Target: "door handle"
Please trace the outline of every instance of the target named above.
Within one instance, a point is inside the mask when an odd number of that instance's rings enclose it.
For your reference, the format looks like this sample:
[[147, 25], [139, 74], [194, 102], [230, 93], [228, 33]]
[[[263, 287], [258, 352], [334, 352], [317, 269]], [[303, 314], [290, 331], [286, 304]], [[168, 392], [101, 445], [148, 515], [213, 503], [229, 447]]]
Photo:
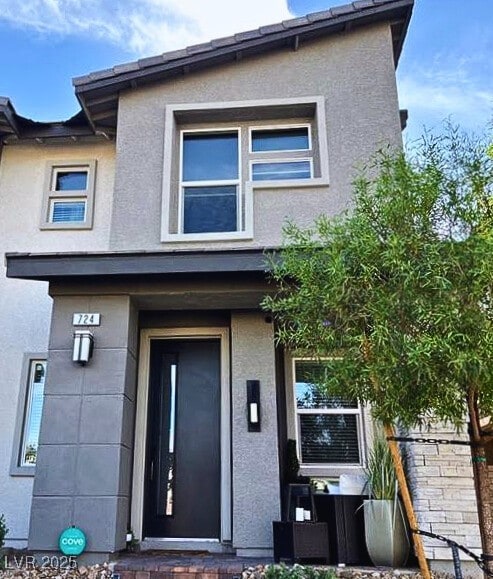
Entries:
[[154, 477], [154, 460], [151, 460], [150, 467], [150, 480], [152, 481]]

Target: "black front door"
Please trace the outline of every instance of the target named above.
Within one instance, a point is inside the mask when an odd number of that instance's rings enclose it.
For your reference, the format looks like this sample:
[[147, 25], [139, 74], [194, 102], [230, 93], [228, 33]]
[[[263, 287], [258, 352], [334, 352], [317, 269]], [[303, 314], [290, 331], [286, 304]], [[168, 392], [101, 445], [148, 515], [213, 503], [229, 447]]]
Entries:
[[146, 537], [193, 538], [216, 539], [220, 538], [220, 340], [151, 340], [147, 448], [144, 517], [144, 531]]

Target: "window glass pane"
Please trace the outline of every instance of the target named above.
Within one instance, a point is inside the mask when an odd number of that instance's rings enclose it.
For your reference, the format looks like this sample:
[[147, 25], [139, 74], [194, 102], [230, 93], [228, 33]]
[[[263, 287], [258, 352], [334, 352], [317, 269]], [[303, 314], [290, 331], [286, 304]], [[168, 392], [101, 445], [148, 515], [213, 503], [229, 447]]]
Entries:
[[292, 162], [253, 163], [252, 168], [252, 178], [254, 181], [267, 180], [311, 179], [311, 169], [309, 161], [294, 161]]
[[309, 150], [308, 127], [304, 128], [294, 128], [267, 130], [258, 130], [252, 131], [252, 152], [275, 151]]
[[297, 408], [302, 409], [325, 409], [348, 408], [358, 408], [357, 401], [353, 401], [339, 397], [329, 396], [316, 383], [323, 383], [325, 370], [324, 366], [316, 362], [306, 361], [295, 361], [295, 391]]
[[56, 177], [55, 190], [58, 191], [82, 191], [87, 189], [87, 171], [56, 171]]
[[302, 414], [298, 416], [300, 420], [301, 454], [302, 463], [356, 464], [360, 463], [357, 424], [357, 416], [353, 414]]
[[55, 223], [60, 222], [84, 222], [85, 220], [86, 201], [53, 201], [52, 219], [51, 221]]
[[231, 186], [191, 187], [184, 187], [184, 225], [183, 229], [184, 233], [230, 232], [237, 230], [237, 187], [233, 185]]
[[238, 133], [203, 133], [185, 134], [183, 140], [183, 181], [204, 181], [233, 180], [238, 179], [239, 174], [238, 167]]
[[26, 408], [23, 433], [22, 445], [20, 459], [20, 466], [33, 466], [36, 462], [39, 434], [43, 404], [44, 387], [46, 367], [46, 361], [32, 360], [30, 366], [29, 381], [26, 402]]

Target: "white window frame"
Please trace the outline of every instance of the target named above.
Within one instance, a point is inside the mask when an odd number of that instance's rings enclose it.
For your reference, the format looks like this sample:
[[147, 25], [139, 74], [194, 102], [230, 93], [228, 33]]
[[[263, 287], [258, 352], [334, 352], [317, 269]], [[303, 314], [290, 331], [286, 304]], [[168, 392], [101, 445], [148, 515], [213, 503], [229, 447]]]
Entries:
[[[161, 215], [161, 232], [160, 241], [166, 244], [173, 243], [238, 241], [250, 241], [254, 239], [254, 196], [256, 192], [268, 189], [305, 189], [328, 188], [329, 182], [328, 144], [326, 127], [325, 96], [321, 95], [290, 98], [262, 99], [239, 101], [226, 101], [183, 103], [172, 103], [165, 106]], [[286, 116], [292, 116], [293, 107], [305, 107], [307, 104], [314, 107], [313, 125], [316, 129], [317, 144], [320, 161], [320, 175], [311, 179], [272, 181], [250, 181], [241, 179], [243, 206], [243, 228], [237, 232], [200, 234], [183, 234], [178, 227], [180, 207], [176, 215], [174, 202], [177, 183], [173, 176], [178, 174], [176, 166], [176, 157], [179, 152], [180, 128], [182, 123], [206, 122], [208, 113], [217, 118], [218, 114], [225, 115], [230, 119], [236, 114], [245, 111], [251, 112], [256, 110], [263, 111], [280, 107], [288, 107], [292, 112]], [[205, 120], [196, 121], [196, 113], [200, 113]], [[306, 123], [281, 123], [274, 126], [302, 124]], [[177, 207], [180, 202], [181, 193], [178, 189]], [[212, 120], [211, 125], [206, 131], [215, 129]], [[299, 116], [306, 117], [303, 111]]]
[[[310, 123], [301, 123], [299, 124], [288, 124], [257, 126], [253, 126], [249, 127], [249, 153], [253, 155], [266, 155], [280, 153], [287, 153], [300, 152], [304, 153], [312, 151], [313, 146], [312, 139], [312, 128]], [[308, 132], [308, 148], [304, 149], [280, 149], [265, 151], [253, 151], [253, 131], [270, 131], [296, 129], [300, 128], [307, 128]]]
[[[179, 234], [187, 238], [197, 237], [201, 239], [205, 239], [209, 236], [215, 239], [221, 236], [228, 238], [233, 234], [241, 233], [243, 220], [242, 185], [241, 127], [225, 127], [218, 128], [210, 127], [212, 128], [194, 129], [186, 129], [180, 130], [179, 183], [178, 216], [178, 228]], [[184, 141], [185, 135], [198, 133], [211, 134], [231, 133], [236, 132], [238, 140], [238, 179], [234, 180], [183, 181]], [[236, 230], [231, 232], [216, 232], [184, 233], [185, 204], [184, 201], [186, 187], [217, 186], [227, 186], [236, 185], [237, 219]]]
[[[365, 437], [365, 433], [363, 421], [363, 410], [361, 405], [358, 401], [356, 408], [305, 409], [298, 409], [297, 405], [296, 390], [296, 362], [308, 362], [317, 363], [321, 361], [313, 358], [299, 357], [294, 357], [292, 360], [292, 389], [294, 408], [295, 432], [298, 457], [300, 463], [300, 467], [310, 476], [310, 470], [318, 471], [323, 470], [361, 470], [364, 466], [365, 450], [364, 452]], [[327, 415], [339, 415], [343, 414], [356, 416], [357, 436], [358, 441], [359, 459], [359, 463], [310, 463], [302, 462], [300, 416], [304, 414]]]
[[67, 203], [65, 204], [84, 202], [84, 219], [82, 222], [86, 222], [87, 206], [87, 197], [72, 197], [68, 198], [58, 197], [51, 196], [49, 204], [49, 222], [58, 224], [61, 223], [69, 223], [76, 224], [81, 223], [80, 221], [62, 222], [54, 222], [53, 218], [55, 206], [56, 203]]
[[[23, 463], [26, 435], [26, 430], [29, 420], [32, 401], [32, 390], [35, 367], [35, 363], [43, 363], [45, 368], [45, 379], [47, 368], [47, 353], [28, 353], [24, 355], [22, 366], [21, 380], [13, 445], [10, 472], [11, 476], [34, 476], [36, 466]], [[38, 448], [39, 446], [39, 437], [38, 439]]]
[[[91, 229], [93, 225], [93, 215], [95, 182], [96, 164], [96, 160], [71, 160], [69, 161], [48, 161], [46, 166], [45, 183], [44, 187], [42, 212], [40, 228], [44, 230], [77, 229]], [[83, 221], [53, 222], [54, 202], [85, 202], [85, 212]], [[57, 173], [72, 172], [80, 172], [84, 171], [87, 173], [86, 190], [66, 190], [62, 191], [56, 190]]]
[[[262, 159], [249, 160], [249, 178], [254, 184], [263, 183], [276, 183], [280, 181], [285, 182], [293, 181], [297, 183], [300, 181], [310, 181], [313, 177], [313, 158], [306, 157], [284, 158], [279, 158]], [[293, 162], [309, 162], [310, 168], [310, 177], [306, 178], [288, 179], [253, 180], [253, 166], [255, 165], [277, 163], [282, 164], [287, 163], [291, 163]]]

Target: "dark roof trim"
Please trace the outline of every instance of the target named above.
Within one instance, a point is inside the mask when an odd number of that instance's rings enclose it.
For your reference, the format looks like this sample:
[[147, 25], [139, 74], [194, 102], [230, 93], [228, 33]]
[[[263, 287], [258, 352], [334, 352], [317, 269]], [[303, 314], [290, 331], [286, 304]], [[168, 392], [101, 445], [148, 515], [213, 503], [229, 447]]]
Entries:
[[180, 274], [207, 273], [253, 272], [262, 273], [268, 270], [268, 260], [263, 250], [233, 250], [229, 251], [207, 251], [165, 252], [148, 253], [144, 252], [126, 253], [72, 253], [50, 254], [6, 254], [7, 276], [11, 278], [49, 281], [55, 279], [73, 280], [79, 278], [88, 277], [92, 279], [119, 276], [168, 275]]
[[399, 112], [401, 131], [403, 131], [406, 129], [408, 120], [408, 110], [406, 109], [400, 109]]
[[59, 122], [37, 122], [21, 116], [17, 114], [14, 107], [9, 98], [0, 96], [0, 143], [5, 142], [12, 143], [22, 140], [36, 140], [39, 144], [46, 141], [49, 142], [54, 139], [65, 139], [76, 140], [87, 137], [101, 137], [110, 138], [110, 134], [103, 135], [102, 133], [96, 134], [89, 123], [85, 114], [82, 110], [68, 120]]
[[201, 44], [128, 63], [73, 79], [76, 95], [93, 126], [112, 126], [116, 121], [116, 105], [117, 101], [114, 97], [119, 91], [161, 81], [208, 67], [233, 61], [239, 54], [243, 57], [285, 47], [295, 47], [301, 42], [327, 35], [379, 22], [389, 22], [392, 30], [395, 65], [397, 64], [411, 16], [414, 0], [358, 0], [349, 4], [253, 30]]
[[0, 97], [0, 139], [5, 135], [9, 135], [13, 134], [18, 136], [20, 131], [17, 121], [17, 115], [13, 106], [10, 100], [6, 97]]

